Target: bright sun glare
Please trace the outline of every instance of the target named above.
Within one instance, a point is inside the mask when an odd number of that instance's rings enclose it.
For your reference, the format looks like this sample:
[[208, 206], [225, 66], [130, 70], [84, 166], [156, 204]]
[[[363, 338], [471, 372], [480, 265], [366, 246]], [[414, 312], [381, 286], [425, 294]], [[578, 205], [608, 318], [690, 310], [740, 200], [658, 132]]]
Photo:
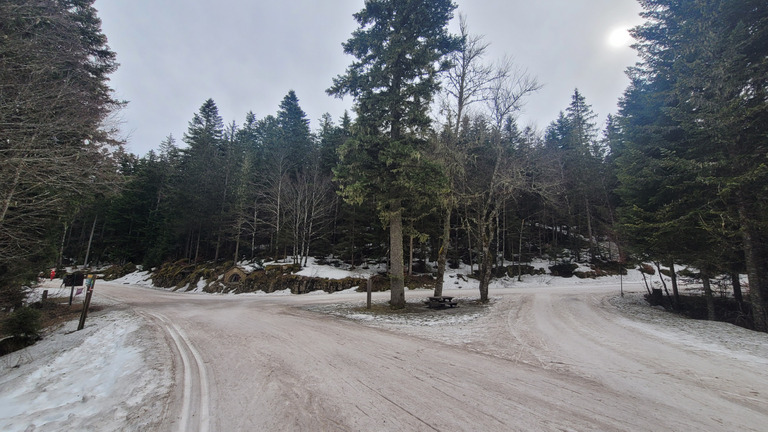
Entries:
[[618, 48], [627, 47], [632, 43], [632, 39], [626, 27], [616, 27], [609, 33], [607, 41], [610, 46], [614, 48]]

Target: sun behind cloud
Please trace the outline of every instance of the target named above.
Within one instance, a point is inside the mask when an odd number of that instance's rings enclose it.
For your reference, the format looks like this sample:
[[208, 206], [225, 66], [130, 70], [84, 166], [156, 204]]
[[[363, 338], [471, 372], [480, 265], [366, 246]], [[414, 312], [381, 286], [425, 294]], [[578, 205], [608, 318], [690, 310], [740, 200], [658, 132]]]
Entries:
[[613, 28], [609, 33], [607, 37], [607, 43], [610, 47], [614, 48], [618, 48], [629, 47], [633, 40], [633, 39], [629, 33], [629, 29], [625, 26]]

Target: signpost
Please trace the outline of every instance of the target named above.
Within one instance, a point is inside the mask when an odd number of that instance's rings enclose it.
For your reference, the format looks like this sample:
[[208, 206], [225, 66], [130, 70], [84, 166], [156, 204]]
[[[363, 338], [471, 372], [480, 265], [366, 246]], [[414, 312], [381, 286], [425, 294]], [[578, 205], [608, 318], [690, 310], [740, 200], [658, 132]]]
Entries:
[[74, 273], [70, 274], [66, 274], [64, 277], [64, 286], [70, 286], [71, 288], [70, 296], [69, 300], [69, 304], [71, 307], [73, 301], [74, 291], [75, 286], [83, 286], [84, 279], [84, 275], [81, 273]]
[[87, 312], [89, 307], [95, 282], [95, 275], [90, 274], [86, 280], [85, 283], [87, 290], [79, 323], [77, 330], [83, 330], [85, 322], [87, 316]]

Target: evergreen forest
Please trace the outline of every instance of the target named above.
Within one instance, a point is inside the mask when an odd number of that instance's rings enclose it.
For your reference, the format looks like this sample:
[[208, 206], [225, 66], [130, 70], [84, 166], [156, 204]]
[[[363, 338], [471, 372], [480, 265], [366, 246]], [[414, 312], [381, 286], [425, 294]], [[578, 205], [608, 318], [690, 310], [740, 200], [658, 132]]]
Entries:
[[[126, 153], [104, 121], [124, 103], [113, 98], [107, 79], [117, 66], [115, 53], [108, 49], [92, 0], [7, 0], [0, 7], [0, 305], [7, 310], [20, 301], [17, 287], [47, 268], [132, 263], [150, 270], [169, 262], [206, 263], [282, 260], [304, 265], [310, 257], [331, 258], [356, 267], [371, 262], [388, 263], [393, 308], [402, 305], [406, 274], [432, 274], [439, 295], [445, 268], [463, 263], [475, 271], [482, 299], [487, 301], [490, 279], [508, 274], [507, 265], [544, 257], [554, 265], [586, 261], [606, 269], [652, 264], [674, 276], [683, 267], [704, 286], [711, 320], [717, 314], [712, 283], [725, 281], [753, 329], [768, 332], [768, 3], [760, 0], [640, 0], [645, 23], [631, 30], [641, 61], [626, 71], [632, 81], [618, 102], [618, 111], [603, 121], [591, 108], [588, 95], [574, 89], [569, 104], [542, 130], [517, 124], [526, 99], [535, 98], [541, 83], [512, 64], [487, 57], [487, 43], [461, 20], [459, 35], [446, 31], [457, 7], [449, 0], [416, 1], [370, 0], [354, 18], [360, 26], [342, 48], [356, 59], [337, 77], [328, 77], [328, 96], [354, 99], [354, 111], [323, 115], [313, 130], [297, 94], [289, 88], [274, 113], [261, 117], [250, 111], [237, 120], [223, 120], [213, 99], [202, 101], [182, 137], [169, 135], [145, 156]], [[677, 306], [681, 295], [673, 282], [671, 300]]]

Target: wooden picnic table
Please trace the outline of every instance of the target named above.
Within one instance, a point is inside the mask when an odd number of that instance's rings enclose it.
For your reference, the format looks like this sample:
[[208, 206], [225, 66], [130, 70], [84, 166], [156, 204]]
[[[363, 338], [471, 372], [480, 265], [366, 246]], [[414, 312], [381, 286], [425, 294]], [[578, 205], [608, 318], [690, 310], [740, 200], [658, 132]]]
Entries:
[[448, 307], [457, 307], [457, 302], [452, 300], [455, 297], [449, 296], [430, 296], [424, 303], [430, 308], [436, 308], [436, 309]]

